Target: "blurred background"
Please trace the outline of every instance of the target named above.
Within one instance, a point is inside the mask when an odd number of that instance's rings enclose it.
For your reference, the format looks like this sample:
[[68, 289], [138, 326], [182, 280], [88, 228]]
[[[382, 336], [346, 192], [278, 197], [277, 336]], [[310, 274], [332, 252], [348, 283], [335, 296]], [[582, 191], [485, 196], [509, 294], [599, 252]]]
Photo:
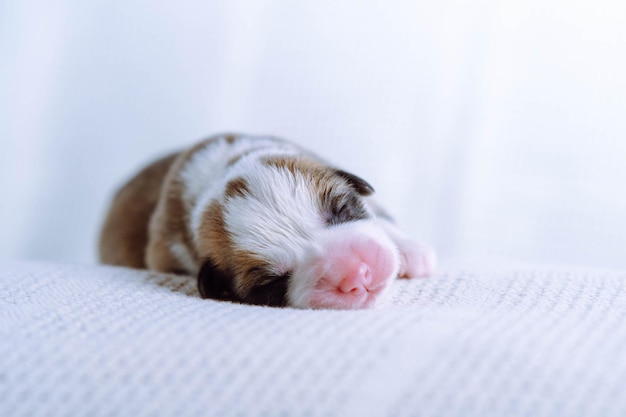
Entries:
[[147, 161], [214, 133], [228, 131], [277, 135], [296, 141], [370, 181], [403, 228], [415, 238], [434, 244], [444, 265], [543, 264], [626, 269], [626, 1], [588, 0], [363, 1], [218, 0], [214, 1], [0, 0], [0, 258], [95, 262], [97, 232], [113, 190]]

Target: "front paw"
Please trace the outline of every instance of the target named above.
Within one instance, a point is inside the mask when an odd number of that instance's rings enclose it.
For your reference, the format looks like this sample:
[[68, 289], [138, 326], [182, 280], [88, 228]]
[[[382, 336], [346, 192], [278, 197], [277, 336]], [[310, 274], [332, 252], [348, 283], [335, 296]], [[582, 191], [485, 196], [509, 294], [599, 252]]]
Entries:
[[400, 253], [400, 263], [399, 278], [414, 278], [431, 276], [435, 270], [437, 262], [435, 251], [430, 247], [424, 244], [415, 242], [408, 240], [404, 240], [398, 245]]

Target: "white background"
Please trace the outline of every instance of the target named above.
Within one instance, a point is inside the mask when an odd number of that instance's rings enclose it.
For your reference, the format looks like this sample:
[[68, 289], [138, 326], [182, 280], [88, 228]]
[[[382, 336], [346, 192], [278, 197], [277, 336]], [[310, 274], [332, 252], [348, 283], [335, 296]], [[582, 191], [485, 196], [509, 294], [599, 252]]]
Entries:
[[111, 192], [127, 177], [148, 160], [214, 133], [228, 131], [271, 134], [293, 139], [369, 180], [409, 234], [436, 246], [444, 265], [534, 263], [626, 269], [626, 2], [605, 0], [447, 1], [209, 1], [0, 0], [0, 258], [94, 262], [97, 232]]

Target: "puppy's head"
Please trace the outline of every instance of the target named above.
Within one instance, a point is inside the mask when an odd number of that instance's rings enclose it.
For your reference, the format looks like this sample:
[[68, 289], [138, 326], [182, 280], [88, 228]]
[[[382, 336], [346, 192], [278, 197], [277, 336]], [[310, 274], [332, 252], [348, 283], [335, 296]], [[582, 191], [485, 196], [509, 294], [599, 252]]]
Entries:
[[364, 203], [364, 198], [374, 192], [372, 187], [364, 180], [347, 172], [328, 167], [316, 161], [298, 157], [270, 157], [235, 169], [224, 186], [223, 194], [213, 200], [202, 212], [195, 231], [196, 244], [203, 261], [198, 277], [198, 286], [202, 297], [232, 300], [255, 304], [309, 308], [363, 308], [372, 305], [398, 271], [399, 257], [396, 247], [375, 222], [373, 216]]

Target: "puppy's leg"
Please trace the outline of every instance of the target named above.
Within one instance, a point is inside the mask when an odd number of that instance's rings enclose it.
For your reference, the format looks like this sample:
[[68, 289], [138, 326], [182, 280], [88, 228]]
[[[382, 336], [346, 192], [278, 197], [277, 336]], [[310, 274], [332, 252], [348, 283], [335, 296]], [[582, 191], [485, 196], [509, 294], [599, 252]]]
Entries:
[[436, 269], [437, 261], [435, 251], [429, 246], [423, 243], [415, 242], [404, 235], [395, 224], [394, 220], [389, 214], [375, 199], [370, 197], [365, 201], [381, 226], [399, 249], [400, 255], [400, 268], [398, 276], [401, 278], [406, 278], [427, 277], [432, 275]]
[[386, 219], [378, 219], [381, 225], [399, 249], [400, 255], [400, 263], [399, 278], [414, 278], [431, 276], [435, 271], [437, 263], [436, 253], [431, 247], [426, 244], [420, 242], [416, 242], [408, 238], [390, 221]]
[[396, 237], [392, 237], [399, 248], [401, 259], [400, 271], [398, 276], [401, 278], [406, 278], [427, 277], [432, 275], [435, 270], [437, 262], [435, 251], [429, 246], [419, 242], [415, 242], [409, 239]]

